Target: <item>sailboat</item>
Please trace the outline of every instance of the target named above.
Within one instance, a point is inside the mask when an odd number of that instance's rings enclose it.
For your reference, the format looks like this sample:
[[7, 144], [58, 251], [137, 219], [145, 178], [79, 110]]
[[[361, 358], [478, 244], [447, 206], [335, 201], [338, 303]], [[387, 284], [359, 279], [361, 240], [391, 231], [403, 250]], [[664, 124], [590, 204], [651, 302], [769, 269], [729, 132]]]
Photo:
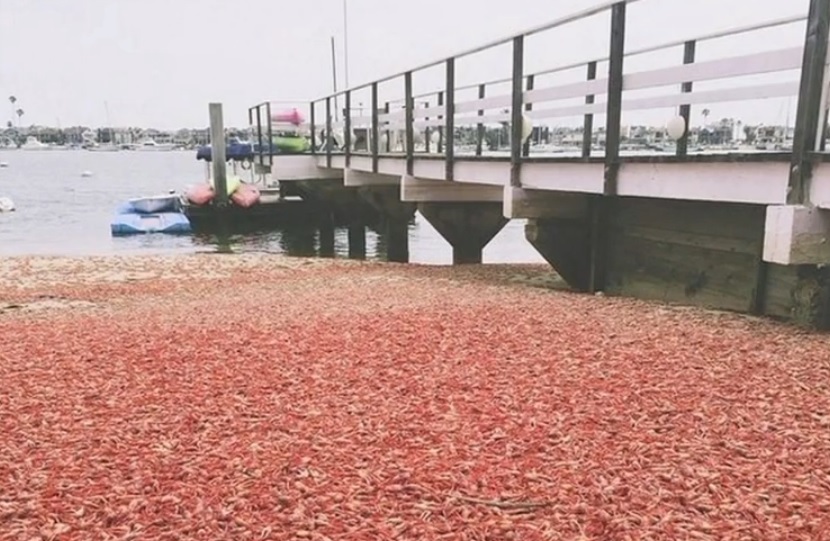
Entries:
[[119, 146], [114, 143], [115, 136], [113, 128], [111, 126], [110, 116], [107, 102], [105, 102], [106, 115], [107, 119], [107, 123], [110, 127], [110, 135], [108, 143], [94, 143], [91, 147], [87, 147], [89, 151], [100, 152], [115, 152], [120, 150]]
[[20, 147], [22, 151], [23, 150], [33, 151], [36, 150], [50, 150], [50, 146], [40, 141], [34, 136], [28, 136], [24, 144]]

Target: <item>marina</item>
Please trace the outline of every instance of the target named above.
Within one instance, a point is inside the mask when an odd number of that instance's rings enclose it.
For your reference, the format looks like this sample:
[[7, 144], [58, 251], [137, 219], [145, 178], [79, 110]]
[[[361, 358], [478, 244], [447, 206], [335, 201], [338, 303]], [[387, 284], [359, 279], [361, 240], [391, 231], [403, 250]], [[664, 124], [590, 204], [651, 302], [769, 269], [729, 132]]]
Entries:
[[[609, 2], [513, 36], [309, 102], [307, 116], [299, 110], [275, 113], [269, 101], [250, 108], [249, 121], [256, 126], [255, 168], [279, 184], [293, 184], [331, 208], [356, 192], [377, 210], [391, 240], [389, 261], [408, 261], [406, 225], [418, 211], [452, 247], [454, 264], [481, 264], [483, 249], [511, 219], [526, 219], [525, 237], [574, 290], [677, 302], [782, 318], [813, 328], [830, 328], [830, 281], [825, 266], [830, 260], [825, 241], [830, 235], [830, 176], [823, 166], [828, 105], [826, 87], [828, 23], [830, 3], [813, 0], [808, 13], [629, 50], [624, 40], [629, 1]], [[524, 66], [525, 40], [532, 35], [553, 31], [601, 15], [611, 15], [609, 56], [575, 65], [549, 66], [529, 74]], [[691, 142], [690, 117], [693, 105], [754, 100], [760, 104], [797, 98], [794, 129], [787, 122], [779, 138], [776, 130], [747, 131], [726, 118], [723, 131], [697, 133]], [[768, 29], [806, 24], [804, 41], [773, 50], [695, 61], [695, 49], [706, 42], [738, 35], [750, 39]], [[499, 46], [513, 51], [507, 77], [460, 87], [456, 81], [456, 64]], [[658, 141], [637, 141], [639, 135], [623, 123], [623, 111], [673, 108]], [[574, 115], [584, 117], [582, 135], [568, 146], [541, 143], [540, 123]], [[274, 151], [275, 122], [288, 123], [310, 139], [308, 150]], [[631, 57], [664, 50], [683, 49], [674, 66], [627, 71]], [[801, 80], [729, 87], [736, 78], [764, 74], [790, 74], [798, 69]], [[587, 69], [588, 79], [566, 84], [538, 84], [543, 75], [581, 67]], [[444, 82], [427, 93], [415, 93], [413, 81], [433, 67], [444, 71]], [[213, 119], [221, 114], [221, 104], [210, 104], [213, 141], [222, 136]], [[218, 186], [224, 186], [224, 166], [214, 155], [213, 172]], [[716, 80], [726, 83], [723, 90], [693, 90], [694, 85]], [[495, 145], [487, 139], [487, 125], [503, 124]], [[663, 92], [653, 97], [630, 98], [631, 93], [645, 89]], [[477, 98], [456, 98], [456, 94], [477, 87]], [[368, 114], [351, 106], [356, 102], [370, 104]], [[357, 222], [354, 244], [361, 245], [359, 229], [366, 227]], [[603, 115], [605, 126], [595, 126], [595, 117]], [[487, 93], [506, 82], [510, 89]], [[345, 104], [339, 121], [337, 102]], [[584, 104], [562, 105], [577, 98]]]

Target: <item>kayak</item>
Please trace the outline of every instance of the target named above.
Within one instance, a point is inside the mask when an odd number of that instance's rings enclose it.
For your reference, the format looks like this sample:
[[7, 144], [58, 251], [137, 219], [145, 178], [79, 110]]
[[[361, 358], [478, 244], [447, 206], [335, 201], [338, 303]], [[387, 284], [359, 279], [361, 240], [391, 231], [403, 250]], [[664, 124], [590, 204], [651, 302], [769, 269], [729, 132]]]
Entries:
[[277, 150], [281, 152], [286, 152], [299, 153], [308, 151], [310, 148], [310, 142], [304, 137], [288, 137], [278, 136], [273, 138], [273, 143]]
[[[235, 192], [242, 182], [240, 178], [236, 176], [227, 176], [226, 181], [227, 193], [229, 196]], [[210, 185], [212, 189], [215, 189], [214, 180], [211, 176]]]
[[283, 123], [288, 123], [297, 126], [303, 122], [304, 118], [298, 109], [293, 109], [272, 113], [271, 118], [272, 122]]
[[236, 205], [243, 208], [248, 208], [259, 202], [260, 198], [260, 191], [254, 186], [250, 184], [242, 183], [231, 196], [231, 201]]
[[192, 185], [186, 190], [185, 195], [188, 201], [196, 205], [204, 205], [210, 202], [214, 196], [214, 188], [210, 185], [206, 183], [199, 183], [201, 184]]

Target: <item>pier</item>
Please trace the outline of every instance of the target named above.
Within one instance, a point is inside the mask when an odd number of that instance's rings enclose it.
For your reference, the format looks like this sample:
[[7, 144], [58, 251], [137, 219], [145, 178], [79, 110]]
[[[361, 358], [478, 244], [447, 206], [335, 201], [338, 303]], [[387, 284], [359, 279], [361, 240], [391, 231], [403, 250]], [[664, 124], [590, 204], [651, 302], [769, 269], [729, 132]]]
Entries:
[[[527, 219], [526, 238], [574, 290], [690, 304], [788, 319], [810, 327], [830, 328], [830, 171], [825, 152], [828, 99], [828, 39], [830, 0], [811, 0], [808, 13], [632, 49], [626, 46], [626, 28], [633, 4], [647, 4], [649, 0], [608, 2], [462, 53], [308, 102], [306, 126], [311, 142], [309, 151], [293, 154], [258, 153], [257, 160], [282, 185], [295, 185], [331, 204], [358, 195], [381, 213], [390, 241], [390, 261], [408, 260], [406, 225], [417, 209], [452, 246], [454, 264], [480, 263], [482, 249], [510, 219]], [[691, 109], [706, 104], [751, 101], [759, 106], [774, 98], [797, 98], [792, 148], [784, 151], [692, 153], [687, 144]], [[608, 20], [608, 55], [576, 64], [556, 65], [555, 55], [545, 69], [531, 72], [523, 66], [530, 37], [601, 16]], [[667, 110], [666, 123], [675, 145], [675, 152], [630, 154], [621, 144], [624, 114], [651, 109]], [[585, 138], [576, 156], [535, 155], [528, 140], [538, 122], [583, 117]], [[463, 86], [456, 83], [457, 67], [464, 59], [498, 47], [510, 47], [512, 60], [503, 78]], [[756, 40], [756, 51], [697, 61], [695, 51], [711, 42], [735, 36]], [[764, 45], [764, 31], [789, 26], [805, 27], [802, 42], [778, 49]], [[633, 57], [674, 50], [678, 51], [676, 65], [641, 71], [627, 67]], [[485, 124], [502, 123], [509, 129], [509, 153], [487, 152], [483, 139]], [[415, 83], [424, 72], [441, 70], [443, 83], [428, 93], [415, 93]], [[582, 81], [544, 85], [547, 75], [582, 70]], [[477, 130], [476, 145], [461, 145], [455, 138], [464, 127]], [[783, 82], [745, 82], [748, 77], [778, 75]], [[724, 88], [699, 90], [695, 87], [714, 81], [725, 83]], [[338, 121], [334, 119], [335, 103], [346, 104]], [[368, 115], [354, 107], [357, 102], [368, 104]], [[360, 244], [359, 223], [353, 234]]]

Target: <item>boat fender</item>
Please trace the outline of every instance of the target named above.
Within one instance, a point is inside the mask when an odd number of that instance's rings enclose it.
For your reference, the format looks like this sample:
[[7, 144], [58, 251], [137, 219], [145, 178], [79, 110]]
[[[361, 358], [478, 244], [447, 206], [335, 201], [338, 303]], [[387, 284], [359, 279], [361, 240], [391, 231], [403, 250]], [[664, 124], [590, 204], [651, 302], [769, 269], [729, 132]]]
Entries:
[[11, 212], [15, 211], [15, 206], [14, 201], [7, 197], [0, 197], [0, 212]]

